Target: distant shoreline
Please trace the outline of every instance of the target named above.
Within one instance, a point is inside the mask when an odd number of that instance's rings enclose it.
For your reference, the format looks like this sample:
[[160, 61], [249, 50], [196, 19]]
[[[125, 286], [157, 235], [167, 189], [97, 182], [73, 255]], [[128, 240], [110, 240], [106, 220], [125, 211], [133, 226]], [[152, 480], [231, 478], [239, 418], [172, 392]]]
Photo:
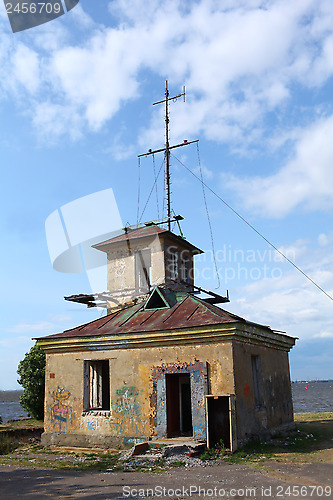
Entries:
[[292, 384], [297, 383], [307, 383], [305, 384], [314, 383], [326, 383], [333, 382], [333, 379], [329, 379], [327, 380], [299, 380], [291, 381]]
[[19, 402], [19, 399], [22, 394], [23, 394], [23, 390], [11, 390], [6, 391], [0, 391], [0, 402]]

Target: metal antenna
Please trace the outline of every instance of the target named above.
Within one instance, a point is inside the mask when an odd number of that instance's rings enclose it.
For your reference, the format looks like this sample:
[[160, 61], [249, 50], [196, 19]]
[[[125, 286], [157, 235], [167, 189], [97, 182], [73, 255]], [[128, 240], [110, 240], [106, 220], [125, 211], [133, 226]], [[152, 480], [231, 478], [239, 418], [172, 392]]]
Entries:
[[165, 90], [165, 99], [152, 104], [155, 105], [165, 103], [165, 147], [157, 150], [152, 151], [151, 149], [145, 154], [138, 155], [138, 157], [146, 156], [160, 152], [164, 152], [165, 156], [166, 170], [165, 176], [166, 192], [167, 218], [168, 230], [171, 231], [171, 203], [170, 180], [170, 150], [176, 148], [197, 142], [199, 140], [190, 141], [184, 140], [184, 142], [178, 145], [170, 146], [169, 141], [169, 100], [176, 100], [182, 96], [185, 103], [185, 86], [183, 86], [183, 92], [175, 96], [169, 97], [168, 82], [166, 79]]
[[170, 162], [169, 139], [169, 105], [168, 107], [169, 99], [168, 82], [166, 79], [165, 96], [165, 149], [166, 171], [165, 175], [166, 189], [166, 200], [167, 208], [168, 230], [170, 231], [171, 206], [170, 193]]

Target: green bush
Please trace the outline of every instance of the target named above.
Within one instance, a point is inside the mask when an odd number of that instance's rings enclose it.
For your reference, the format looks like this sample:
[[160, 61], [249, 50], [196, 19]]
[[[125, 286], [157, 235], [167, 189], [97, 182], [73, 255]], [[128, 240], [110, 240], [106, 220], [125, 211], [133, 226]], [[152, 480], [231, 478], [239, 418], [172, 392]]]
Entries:
[[24, 392], [20, 399], [21, 406], [28, 412], [30, 416], [39, 420], [43, 420], [44, 414], [45, 375], [45, 352], [35, 344], [25, 356], [23, 360], [19, 363], [17, 372], [20, 377], [17, 382], [24, 388]]

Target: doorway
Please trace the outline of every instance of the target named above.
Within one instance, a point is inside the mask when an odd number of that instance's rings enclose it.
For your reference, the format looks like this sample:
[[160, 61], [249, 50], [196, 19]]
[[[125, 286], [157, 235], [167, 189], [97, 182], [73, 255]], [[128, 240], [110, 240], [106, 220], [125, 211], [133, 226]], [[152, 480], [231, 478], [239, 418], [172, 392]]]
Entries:
[[231, 435], [230, 416], [230, 396], [207, 396], [206, 402], [207, 406], [207, 444], [208, 448], [211, 448], [218, 444], [219, 445], [222, 439], [225, 448], [230, 449], [231, 447], [230, 433]]
[[192, 422], [191, 399], [190, 374], [166, 374], [166, 399], [167, 421], [167, 437], [188, 436], [192, 436], [193, 432]]

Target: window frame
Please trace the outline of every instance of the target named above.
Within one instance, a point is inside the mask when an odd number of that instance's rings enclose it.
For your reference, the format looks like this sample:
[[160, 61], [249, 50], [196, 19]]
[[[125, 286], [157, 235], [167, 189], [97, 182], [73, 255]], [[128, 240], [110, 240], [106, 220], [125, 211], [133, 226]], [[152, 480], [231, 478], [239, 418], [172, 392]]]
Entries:
[[84, 383], [83, 406], [83, 412], [98, 411], [110, 411], [111, 407], [110, 394], [110, 363], [108, 359], [100, 359], [94, 360], [90, 359], [88, 360], [84, 360]]
[[135, 261], [135, 287], [137, 291], [149, 291], [151, 287], [152, 283], [152, 272], [151, 253], [151, 249], [143, 249], [135, 251], [134, 257]]
[[252, 369], [253, 387], [254, 399], [256, 408], [261, 408], [265, 406], [264, 399], [263, 386], [262, 363], [260, 355], [251, 355], [251, 365]]
[[179, 276], [179, 260], [178, 251], [175, 249], [170, 249], [169, 256], [169, 271], [170, 279], [176, 281], [178, 280]]

